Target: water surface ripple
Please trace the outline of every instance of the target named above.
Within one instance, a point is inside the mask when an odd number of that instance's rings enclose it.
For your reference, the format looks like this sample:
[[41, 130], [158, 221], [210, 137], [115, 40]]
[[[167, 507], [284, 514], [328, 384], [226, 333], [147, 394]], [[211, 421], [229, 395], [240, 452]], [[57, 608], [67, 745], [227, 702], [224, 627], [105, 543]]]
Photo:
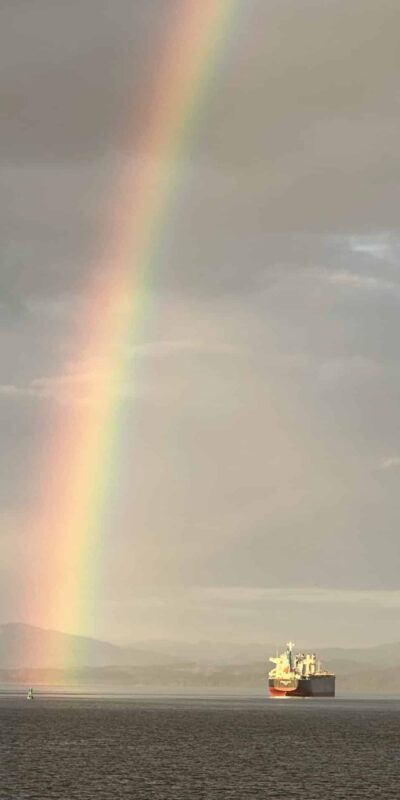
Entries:
[[20, 697], [2, 695], [0, 701], [0, 798], [10, 800], [117, 800], [123, 799], [189, 800], [200, 798], [211, 800], [265, 798], [269, 800], [347, 800], [400, 797], [400, 701], [332, 700], [296, 700], [270, 701], [259, 698], [97, 698], [40, 696], [32, 704]]

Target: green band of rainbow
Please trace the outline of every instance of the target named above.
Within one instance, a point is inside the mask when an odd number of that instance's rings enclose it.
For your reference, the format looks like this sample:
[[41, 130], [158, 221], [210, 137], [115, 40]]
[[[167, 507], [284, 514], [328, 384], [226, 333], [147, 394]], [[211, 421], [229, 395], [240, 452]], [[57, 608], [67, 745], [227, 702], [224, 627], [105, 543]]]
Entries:
[[[238, 0], [183, 0], [159, 70], [158, 84], [151, 100], [150, 119], [140, 146], [142, 160], [136, 159], [123, 179], [113, 221], [113, 231], [108, 252], [99, 269], [103, 281], [96, 279], [87, 294], [82, 329], [78, 334], [81, 363], [94, 364], [105, 377], [100, 389], [98, 382], [88, 381], [86, 403], [77, 415], [64, 410], [59, 415], [49, 464], [46, 469], [46, 482], [38, 524], [42, 538], [40, 574], [31, 616], [33, 620], [52, 628], [70, 631], [90, 629], [89, 619], [93, 611], [93, 587], [99, 577], [99, 557], [95, 554], [102, 550], [103, 520], [115, 469], [116, 442], [120, 431], [120, 402], [114, 389], [132, 372], [132, 364], [126, 359], [127, 344], [134, 344], [143, 328], [152, 270], [180, 181], [181, 170], [221, 54], [225, 48]], [[72, 661], [65, 653], [66, 664]]]

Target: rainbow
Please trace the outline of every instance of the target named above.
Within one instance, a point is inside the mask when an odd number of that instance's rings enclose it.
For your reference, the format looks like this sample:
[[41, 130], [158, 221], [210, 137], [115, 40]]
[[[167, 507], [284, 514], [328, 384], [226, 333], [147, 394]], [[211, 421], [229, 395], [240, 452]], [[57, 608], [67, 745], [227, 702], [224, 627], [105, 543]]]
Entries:
[[[176, 197], [182, 182], [185, 159], [218, 62], [228, 40], [238, 0], [183, 0], [167, 42], [155, 89], [150, 101], [149, 118], [138, 149], [140, 156], [123, 176], [117, 195], [107, 251], [85, 295], [81, 329], [75, 335], [77, 362], [65, 368], [62, 378], [67, 386], [84, 374], [88, 376], [83, 404], [72, 412], [67, 404], [60, 407], [52, 434], [53, 445], [46, 463], [42, 465], [43, 495], [40, 500], [36, 527], [40, 537], [40, 566], [34, 597], [30, 599], [30, 619], [46, 627], [71, 632], [89, 630], [101, 576], [101, 554], [105, 531], [104, 518], [112, 489], [122, 422], [120, 387], [132, 378], [132, 349], [143, 333], [152, 272]], [[65, 653], [65, 664], [71, 663], [71, 656]]]

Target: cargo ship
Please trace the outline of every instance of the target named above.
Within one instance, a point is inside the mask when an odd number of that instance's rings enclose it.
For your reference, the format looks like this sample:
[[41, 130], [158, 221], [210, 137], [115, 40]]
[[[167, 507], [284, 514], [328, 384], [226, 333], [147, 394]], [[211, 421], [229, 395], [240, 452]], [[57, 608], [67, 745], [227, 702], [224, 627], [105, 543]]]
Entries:
[[268, 683], [269, 693], [272, 697], [335, 697], [335, 674], [322, 669], [315, 653], [299, 653], [295, 654], [293, 650], [294, 644], [289, 642], [286, 650], [281, 654], [269, 659], [275, 666], [270, 670]]

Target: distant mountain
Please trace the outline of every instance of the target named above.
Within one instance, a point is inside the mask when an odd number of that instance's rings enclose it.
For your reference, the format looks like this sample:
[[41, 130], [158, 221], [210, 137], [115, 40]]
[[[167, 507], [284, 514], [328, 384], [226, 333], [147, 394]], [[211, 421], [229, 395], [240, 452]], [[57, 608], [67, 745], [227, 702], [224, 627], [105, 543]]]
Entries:
[[249, 664], [259, 661], [267, 662], [271, 654], [275, 652], [276, 646], [268, 643], [247, 643], [217, 642], [206, 640], [200, 640], [196, 642], [189, 642], [162, 640], [144, 640], [135, 643], [137, 647], [147, 650], [151, 649], [169, 656], [169, 657], [186, 661], [193, 661], [198, 664], [211, 665], [237, 665]]
[[338, 685], [342, 692], [358, 693], [384, 695], [400, 695], [400, 669], [386, 669], [364, 669], [362, 671], [341, 675], [338, 680]]
[[361, 648], [324, 648], [318, 649], [318, 654], [323, 662], [329, 664], [333, 661], [351, 661], [363, 665], [382, 667], [400, 663], [400, 642], [396, 642], [376, 646]]
[[34, 626], [17, 623], [0, 625], [0, 668], [63, 668], [67, 662], [77, 667], [100, 667], [130, 665], [135, 666], [160, 665], [176, 663], [177, 659], [164, 654], [145, 651], [140, 648], [128, 647], [122, 647], [106, 642], [86, 637], [67, 634]]
[[[191, 643], [161, 641], [141, 642], [131, 647], [124, 647], [91, 638], [71, 635], [22, 624], [0, 625], [0, 681], [4, 683], [16, 683], [37, 685], [50, 684], [77, 686], [143, 688], [155, 690], [162, 687], [217, 689], [221, 688], [265, 690], [267, 673], [269, 669], [268, 656], [276, 650], [272, 645], [221, 643], [202, 641]], [[355, 649], [333, 648], [316, 649], [323, 665], [337, 674], [337, 693], [346, 692], [392, 694], [400, 693], [400, 643], [394, 643], [381, 646]]]
[[[256, 663], [251, 665], [219, 666], [178, 665], [101, 667], [94, 668], [86, 667], [75, 669], [0, 669], [0, 684], [18, 684], [25, 687], [31, 685], [35, 687], [46, 686], [63, 686], [98, 689], [100, 691], [109, 690], [145, 690], [156, 692], [163, 689], [206, 690], [256, 690], [267, 695], [267, 677], [264, 663]], [[337, 695], [353, 694], [400, 695], [400, 670], [363, 670], [349, 674], [337, 672], [336, 689]]]
[[265, 664], [239, 666], [199, 666], [195, 664], [178, 665], [101, 667], [94, 668], [84, 667], [76, 669], [0, 669], [0, 684], [16, 684], [37, 686], [60, 686], [120, 689], [147, 689], [153, 692], [164, 688], [185, 689], [258, 689], [263, 692], [266, 688]]
[[[256, 662], [268, 663], [270, 655], [274, 654], [277, 648], [275, 644], [217, 642], [202, 640], [195, 642], [188, 642], [161, 640], [145, 640], [135, 643], [140, 649], [156, 651], [177, 659], [189, 661], [194, 661], [199, 664], [218, 665], [236, 665], [252, 664]], [[318, 656], [321, 660], [322, 664], [333, 669], [333, 665], [347, 663], [350, 669], [357, 669], [360, 665], [381, 667], [383, 664], [400, 663], [400, 642], [363, 648], [315, 648]], [[309, 652], [310, 648], [301, 645], [295, 650]], [[284, 643], [278, 646], [279, 653], [284, 649]]]

